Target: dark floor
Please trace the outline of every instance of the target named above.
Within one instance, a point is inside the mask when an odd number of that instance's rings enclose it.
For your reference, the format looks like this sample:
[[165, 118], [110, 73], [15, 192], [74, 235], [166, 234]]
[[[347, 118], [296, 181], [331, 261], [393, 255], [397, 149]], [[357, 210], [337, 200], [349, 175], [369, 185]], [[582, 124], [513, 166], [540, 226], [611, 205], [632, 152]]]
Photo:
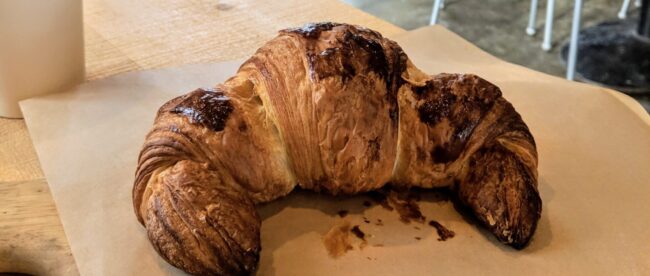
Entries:
[[[563, 77], [565, 76], [565, 65], [561, 60], [559, 56], [560, 49], [569, 37], [574, 1], [555, 1], [553, 29], [553, 48], [548, 52], [543, 51], [541, 47], [546, 9], [546, 1], [540, 0], [537, 17], [537, 34], [533, 37], [526, 35], [525, 30], [528, 20], [530, 8], [530, 1], [520, 0], [445, 0], [445, 9], [440, 12], [439, 24], [443, 25], [490, 53], [505, 60], [525, 66], [536, 70]], [[352, 5], [401, 27], [409, 30], [425, 26], [429, 24], [433, 4], [433, 0], [342, 0]], [[617, 15], [623, 0], [591, 0], [584, 3], [582, 11], [582, 27], [591, 26], [606, 20], [617, 20]], [[645, 108], [650, 111], [650, 96], [636, 97]], [[638, 16], [638, 8], [631, 4], [628, 17]]]

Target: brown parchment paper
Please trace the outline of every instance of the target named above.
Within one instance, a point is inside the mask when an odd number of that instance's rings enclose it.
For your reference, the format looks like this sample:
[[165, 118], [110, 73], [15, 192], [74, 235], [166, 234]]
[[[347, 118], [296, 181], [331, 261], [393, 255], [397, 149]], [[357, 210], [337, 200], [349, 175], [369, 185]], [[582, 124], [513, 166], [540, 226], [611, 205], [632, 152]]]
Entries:
[[[259, 207], [262, 218], [262, 248], [258, 275], [387, 275], [480, 274], [573, 275], [650, 274], [650, 121], [637, 104], [622, 104], [630, 99], [601, 88], [567, 81], [500, 61], [441, 27], [428, 27], [395, 37], [416, 65], [429, 73], [452, 72], [475, 73], [498, 85], [527, 122], [537, 142], [539, 154], [539, 188], [543, 202], [543, 212], [535, 237], [526, 249], [517, 251], [500, 244], [490, 235], [456, 212], [451, 203], [438, 200], [433, 194], [425, 193], [420, 206], [427, 219], [434, 219], [456, 232], [456, 237], [440, 242], [433, 228], [421, 223], [402, 224], [396, 213], [387, 211], [376, 205], [364, 206], [365, 196], [335, 198], [306, 192], [298, 192], [278, 201]], [[164, 262], [151, 247], [132, 210], [131, 191], [137, 156], [145, 135], [150, 128], [157, 108], [168, 99], [196, 88], [216, 84], [234, 73], [240, 61], [128, 73], [84, 84], [66, 93], [23, 101], [21, 105], [30, 133], [49, 184], [80, 272], [84, 275], [177, 275], [183, 273]], [[337, 259], [330, 258], [321, 242], [321, 236], [342, 219], [357, 225], [367, 234], [368, 245], [360, 249], [360, 240], [350, 237], [355, 249]], [[351, 213], [343, 219], [335, 215], [341, 209]], [[376, 225], [379, 218], [384, 226]]]

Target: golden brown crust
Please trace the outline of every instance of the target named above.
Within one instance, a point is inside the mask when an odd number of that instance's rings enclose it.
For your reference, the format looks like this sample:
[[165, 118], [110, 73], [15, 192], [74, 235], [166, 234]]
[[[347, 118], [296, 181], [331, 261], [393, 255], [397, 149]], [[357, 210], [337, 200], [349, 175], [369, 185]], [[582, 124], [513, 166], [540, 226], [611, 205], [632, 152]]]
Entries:
[[149, 185], [153, 192], [146, 203], [145, 225], [150, 239], [154, 247], [170, 263], [192, 274], [211, 275], [237, 275], [246, 274], [255, 269], [259, 256], [260, 245], [259, 230], [261, 225], [252, 201], [238, 186], [230, 186], [224, 185], [218, 174], [208, 169], [208, 165], [184, 160], [158, 173]]
[[395, 43], [382, 37], [378, 33], [363, 28], [347, 25], [326, 23], [309, 25], [302, 28], [281, 31], [279, 36], [258, 50], [254, 56], [242, 65], [238, 75], [246, 76], [255, 82], [264, 103], [280, 132], [299, 184], [305, 189], [324, 190], [334, 194], [341, 193], [351, 194], [379, 188], [390, 179], [394, 162], [397, 137], [397, 106], [396, 95], [406, 57]]
[[523, 120], [502, 96], [499, 88], [475, 75], [459, 74], [440, 74], [425, 80], [410, 80], [400, 93], [400, 130], [399, 152], [393, 182], [407, 186], [432, 187], [453, 186], [461, 203], [467, 206], [480, 221], [495, 234], [499, 240], [516, 248], [523, 248], [532, 236], [541, 213], [541, 201], [537, 189], [537, 157], [534, 140]]
[[154, 247], [170, 263], [192, 274], [246, 274], [254, 270], [260, 250], [259, 237], [260, 222], [253, 205], [288, 194], [296, 186], [336, 194], [351, 194], [378, 189], [390, 181], [395, 185], [426, 187], [452, 187], [461, 203], [470, 208], [476, 217], [504, 243], [520, 248], [527, 244], [535, 229], [541, 210], [541, 201], [537, 189], [537, 155], [533, 138], [520, 116], [502, 96], [498, 87], [474, 75], [453, 74], [427, 75], [414, 66], [396, 43], [371, 30], [346, 24], [319, 23], [282, 31], [242, 65], [236, 75], [214, 89], [201, 89], [171, 100], [162, 107], [141, 151], [133, 192], [134, 207], [138, 218], [145, 226]]
[[407, 79], [409, 83], [403, 86], [399, 95], [400, 107], [400, 130], [399, 153], [394, 176], [394, 182], [409, 186], [434, 187], [449, 186], [453, 181], [459, 168], [465, 161], [472, 151], [472, 145], [481, 144], [485, 139], [488, 132], [475, 130], [493, 124], [494, 117], [486, 115], [490, 112], [499, 112], [491, 109], [502, 95], [497, 87], [474, 75], [454, 74], [441, 74], [422, 80]]
[[465, 174], [455, 187], [458, 199], [472, 210], [476, 218], [484, 224], [501, 241], [518, 249], [525, 247], [528, 243], [536, 227], [537, 222], [541, 214], [541, 201], [536, 186], [536, 179], [529, 166], [513, 150], [505, 146], [497, 139], [481, 148], [471, 157]]

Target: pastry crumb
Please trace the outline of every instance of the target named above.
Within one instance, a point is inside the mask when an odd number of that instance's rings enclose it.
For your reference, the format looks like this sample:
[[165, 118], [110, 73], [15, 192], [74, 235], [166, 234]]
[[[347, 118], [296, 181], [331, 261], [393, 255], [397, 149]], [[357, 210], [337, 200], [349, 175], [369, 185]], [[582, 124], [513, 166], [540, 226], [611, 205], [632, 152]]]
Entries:
[[354, 249], [349, 240], [349, 235], [351, 228], [349, 221], [343, 221], [340, 223], [335, 225], [324, 235], [322, 240], [325, 247], [330, 257], [337, 258], [342, 256], [348, 251]]
[[429, 225], [435, 228], [439, 237], [438, 240], [441, 241], [446, 241], [446, 240], [454, 237], [456, 233], [452, 231], [442, 225], [438, 222], [434, 220], [430, 220], [432, 221], [429, 221]]
[[352, 227], [351, 232], [358, 238], [364, 241], [365, 241], [365, 233], [360, 229], [358, 225], [354, 225], [356, 226]]
[[349, 214], [349, 211], [347, 210], [341, 210], [336, 213], [342, 218], [345, 217]]

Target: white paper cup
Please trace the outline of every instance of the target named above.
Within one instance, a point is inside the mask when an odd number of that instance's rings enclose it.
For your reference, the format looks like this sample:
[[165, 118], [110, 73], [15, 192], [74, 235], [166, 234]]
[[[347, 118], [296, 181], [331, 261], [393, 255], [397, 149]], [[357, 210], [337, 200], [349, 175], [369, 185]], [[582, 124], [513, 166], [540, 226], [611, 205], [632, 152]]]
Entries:
[[22, 118], [18, 104], [20, 100], [44, 94], [60, 92], [84, 80], [84, 56], [82, 10], [82, 0], [0, 0], [0, 117]]

